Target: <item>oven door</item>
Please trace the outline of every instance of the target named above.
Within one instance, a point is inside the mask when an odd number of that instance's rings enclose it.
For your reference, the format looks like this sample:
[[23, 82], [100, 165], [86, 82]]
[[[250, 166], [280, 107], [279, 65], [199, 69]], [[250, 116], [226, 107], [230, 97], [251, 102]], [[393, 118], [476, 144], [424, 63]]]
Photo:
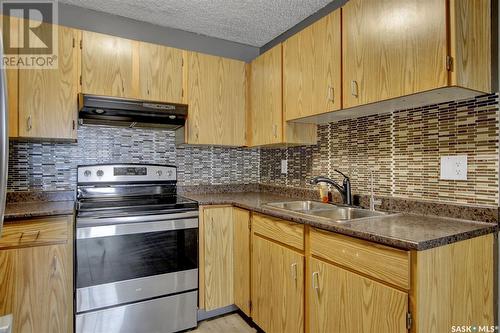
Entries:
[[[189, 213], [154, 216], [114, 218], [110, 219], [88, 219], [77, 220], [76, 239], [76, 313], [148, 299], [171, 294], [198, 289], [198, 211]], [[113, 220], [111, 225], [109, 220]]]

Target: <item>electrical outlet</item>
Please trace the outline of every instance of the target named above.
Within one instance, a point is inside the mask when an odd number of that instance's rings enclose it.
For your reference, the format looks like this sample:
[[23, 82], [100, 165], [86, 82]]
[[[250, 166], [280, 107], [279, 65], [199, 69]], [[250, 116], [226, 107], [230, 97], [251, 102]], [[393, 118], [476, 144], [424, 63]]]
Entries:
[[283, 174], [287, 174], [288, 170], [288, 165], [287, 160], [281, 160], [281, 173]]
[[440, 179], [443, 180], [467, 180], [467, 155], [459, 155], [457, 156], [441, 156], [441, 160]]

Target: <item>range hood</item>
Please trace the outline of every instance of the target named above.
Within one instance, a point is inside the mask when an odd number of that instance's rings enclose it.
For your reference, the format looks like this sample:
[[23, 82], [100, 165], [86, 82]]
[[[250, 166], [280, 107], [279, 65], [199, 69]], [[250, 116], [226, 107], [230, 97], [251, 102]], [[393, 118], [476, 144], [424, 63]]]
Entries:
[[188, 108], [187, 105], [139, 100], [86, 94], [79, 94], [78, 98], [79, 120], [79, 125], [99, 125], [103, 126], [138, 127], [159, 128], [171, 130], [178, 130], [184, 127], [186, 121]]

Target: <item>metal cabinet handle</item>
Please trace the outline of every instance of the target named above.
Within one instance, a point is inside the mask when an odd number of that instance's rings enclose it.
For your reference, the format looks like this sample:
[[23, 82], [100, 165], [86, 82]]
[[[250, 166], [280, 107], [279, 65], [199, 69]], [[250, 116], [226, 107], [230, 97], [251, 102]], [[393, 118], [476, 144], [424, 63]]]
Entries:
[[351, 92], [352, 96], [357, 97], [358, 97], [358, 85], [357, 81], [353, 80], [352, 82], [351, 80]]
[[[21, 241], [25, 240], [30, 241], [30, 240], [33, 241], [38, 239], [40, 234], [40, 233], [39, 229], [38, 231], [24, 232], [21, 233], [20, 240]], [[29, 238], [30, 238], [31, 236], [31, 239], [26, 239]]]
[[312, 277], [312, 287], [318, 294], [319, 292], [319, 272], [313, 272]]
[[334, 102], [335, 98], [334, 91], [334, 87], [330, 86], [328, 86], [327, 94], [328, 98], [329, 101]]
[[27, 131], [31, 131], [32, 129], [32, 117], [30, 114], [27, 119]]
[[294, 280], [297, 281], [297, 263], [293, 263], [293, 265], [292, 263], [290, 267], [291, 269], [291, 275]]
[[50, 275], [54, 276], [57, 272], [57, 265], [58, 259], [57, 261], [57, 256], [55, 256], [53, 257], [52, 266], [52, 274]]
[[124, 94], [124, 83], [123, 78], [121, 78], [122, 91]]
[[274, 138], [277, 138], [278, 136], [277, 132], [278, 128], [276, 124], [273, 124], [273, 134]]

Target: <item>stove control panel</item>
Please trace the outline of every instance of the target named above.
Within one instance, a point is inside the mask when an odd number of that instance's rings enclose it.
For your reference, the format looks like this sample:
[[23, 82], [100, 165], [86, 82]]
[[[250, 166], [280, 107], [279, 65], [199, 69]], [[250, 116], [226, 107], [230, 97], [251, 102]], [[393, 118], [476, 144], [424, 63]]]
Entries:
[[78, 184], [93, 183], [134, 182], [168, 181], [177, 181], [177, 176], [176, 167], [172, 166], [150, 165], [126, 164], [115, 165], [104, 165], [82, 166], [78, 167]]

